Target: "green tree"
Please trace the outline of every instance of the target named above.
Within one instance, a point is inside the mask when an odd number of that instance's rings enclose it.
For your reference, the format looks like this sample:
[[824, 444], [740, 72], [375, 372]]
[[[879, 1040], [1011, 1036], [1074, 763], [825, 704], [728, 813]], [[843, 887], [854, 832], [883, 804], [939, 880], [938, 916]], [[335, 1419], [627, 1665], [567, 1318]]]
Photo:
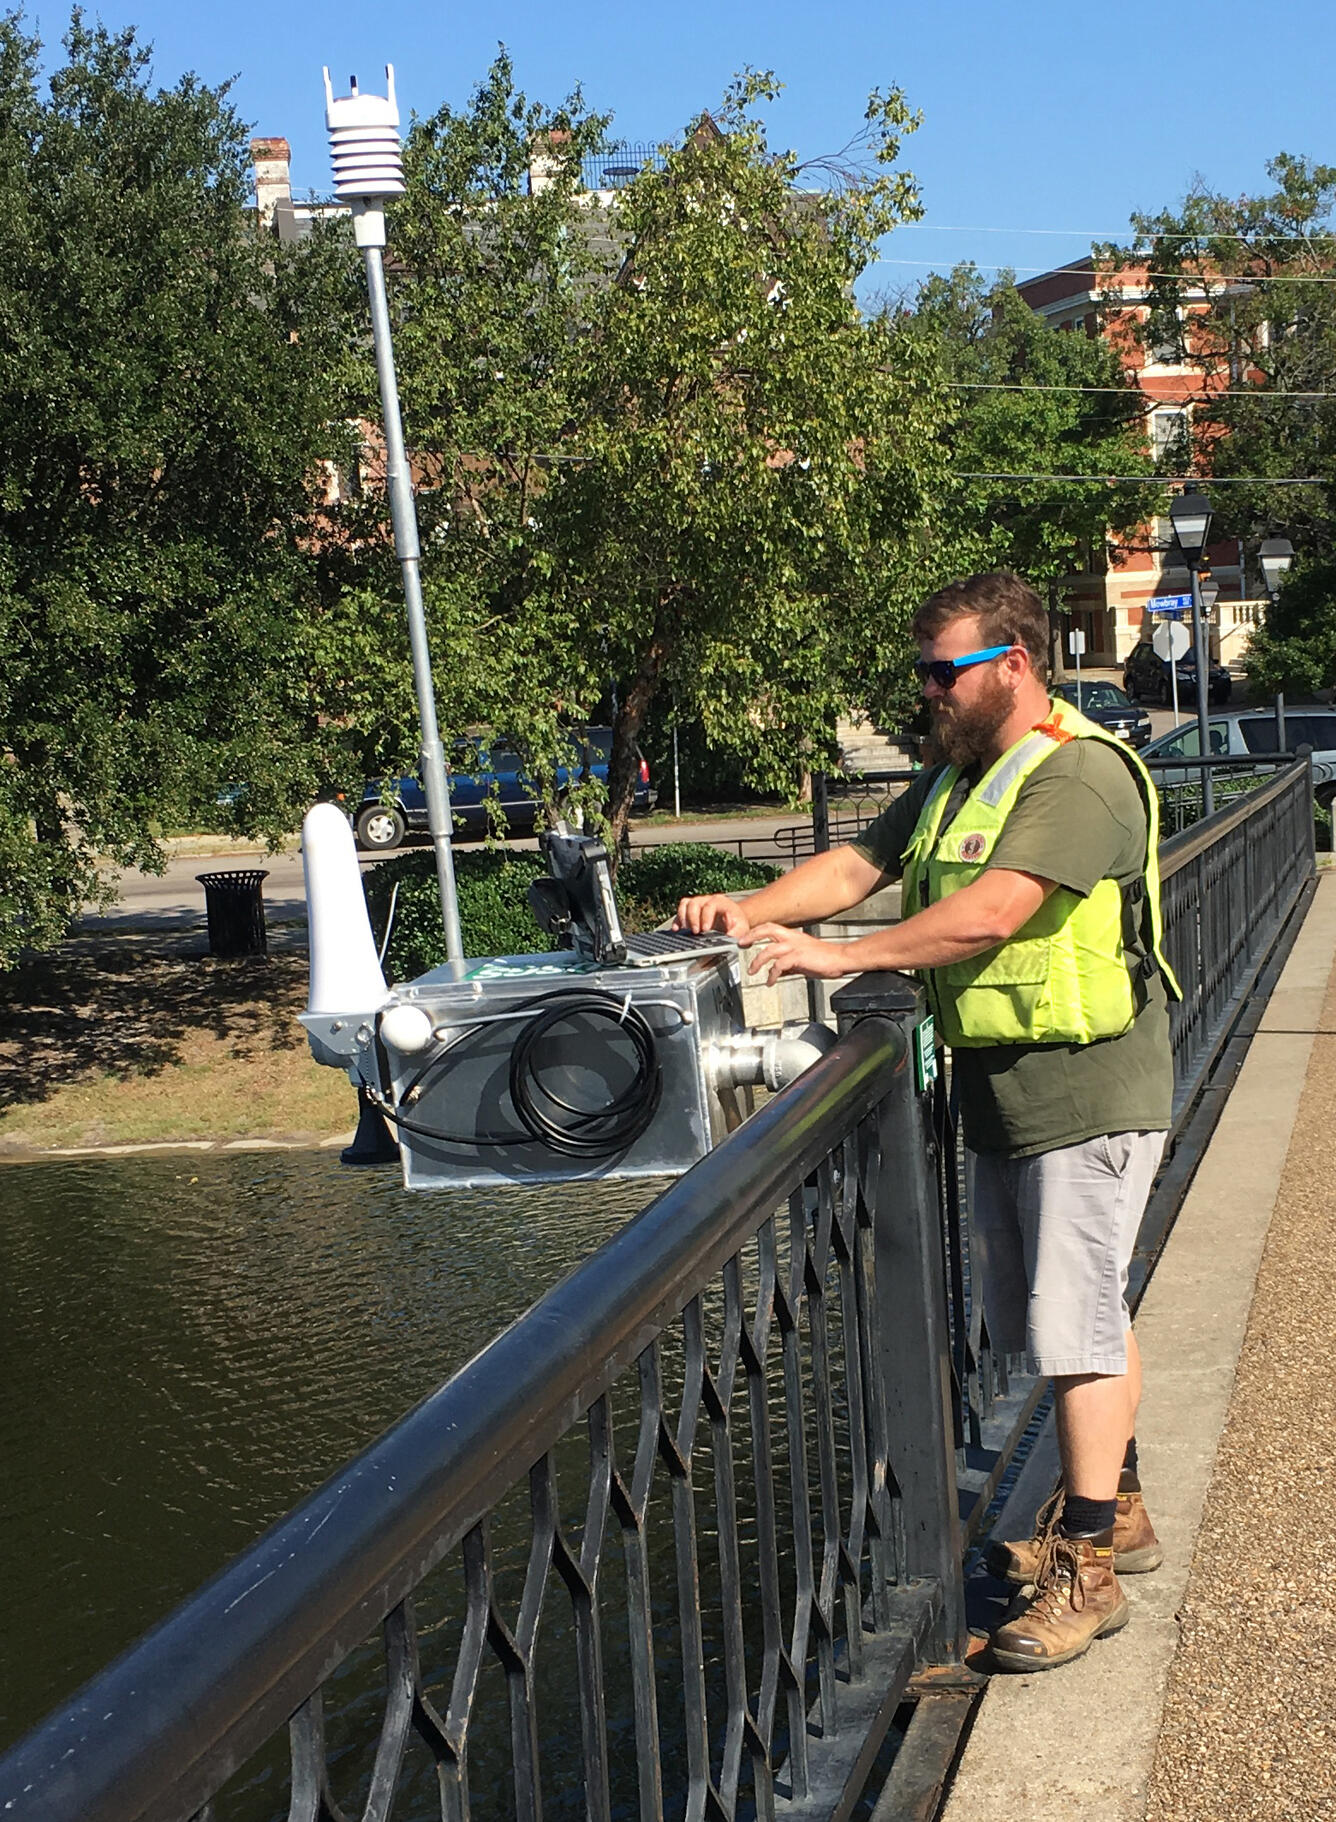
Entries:
[[[716, 117], [704, 117], [605, 206], [580, 187], [581, 161], [604, 140], [607, 123], [575, 98], [551, 113], [517, 95], [503, 57], [460, 117], [442, 110], [410, 142], [409, 193], [396, 213], [395, 248], [403, 254], [401, 359], [408, 433], [419, 455], [430, 557], [424, 568], [447, 718], [456, 729], [470, 719], [497, 721], [529, 742], [540, 771], [558, 752], [558, 723], [591, 716], [601, 700], [616, 699], [607, 820], [617, 837], [631, 808], [638, 738], [660, 692], [671, 686], [679, 712], [741, 755], [754, 782], [792, 788], [803, 767], [832, 744], [835, 713], [862, 689], [849, 657], [886, 618], [879, 585], [886, 557], [924, 516], [940, 464], [933, 371], [898, 366], [892, 326], [860, 317], [851, 289], [887, 228], [918, 209], [913, 179], [894, 168], [902, 136], [916, 124], [898, 91], [872, 98], [862, 136], [839, 172], [804, 173], [793, 154], [771, 152], [760, 116], [777, 89], [768, 76], [740, 78]], [[531, 191], [525, 176], [537, 151], [545, 183]]]
[[[1103, 570], [1108, 536], [1130, 533], [1163, 505], [1163, 490], [1150, 480], [1145, 488], [1108, 485], [1100, 476], [1149, 473], [1143, 398], [1121, 365], [1117, 351], [1105, 339], [1054, 329], [1027, 304], [1007, 274], [991, 284], [967, 264], [920, 287], [914, 310], [920, 330], [935, 348], [953, 389], [954, 409], [946, 434], [954, 480], [943, 502], [944, 540], [952, 552], [956, 574], [970, 568], [1011, 568], [1024, 575], [1047, 597], [1052, 618], [1054, 669], [1062, 675], [1062, 582], [1074, 572]], [[1022, 478], [1047, 475], [1091, 476], [1089, 483]]]
[[569, 464], [543, 506], [553, 608], [598, 626], [618, 692], [608, 805], [614, 836], [630, 811], [637, 736], [665, 684], [718, 744], [742, 749], [753, 782], [792, 788], [799, 769], [830, 753], [836, 714], [862, 692], [848, 659], [869, 623], [885, 620], [878, 582], [885, 547], [901, 545], [923, 516], [934, 485], [939, 398], [930, 375], [900, 366], [887, 325], [861, 317], [851, 294], [882, 233], [919, 210], [913, 178], [895, 168], [903, 136], [918, 124], [897, 90], [870, 100], [862, 161], [846, 181], [820, 169], [815, 189], [794, 155], [769, 150], [761, 111], [777, 92], [771, 77], [748, 75], [734, 85], [716, 119], [702, 119], [660, 171], [645, 169], [618, 202], [618, 228], [628, 247], [619, 282], [595, 298], [577, 381], [584, 463]]
[[[1281, 153], [1266, 168], [1275, 188], [1257, 196], [1225, 197], [1199, 181], [1179, 208], [1133, 216], [1130, 243], [1098, 249], [1114, 272], [1129, 267], [1148, 269], [1150, 313], [1139, 332], [1148, 345], [1173, 347], [1199, 378], [1192, 410], [1191, 457], [1210, 491], [1209, 476], [1240, 478], [1212, 491], [1214, 535], [1239, 537], [1248, 548], [1282, 531], [1291, 537], [1298, 559], [1293, 577], [1251, 644], [1247, 669], [1262, 687], [1311, 688], [1336, 682], [1336, 310], [1336, 237], [1328, 221], [1336, 198], [1336, 167]], [[1314, 486], [1276, 485], [1302, 475], [1316, 477]]]
[[0, 865], [0, 963], [57, 939], [96, 887], [97, 862], [160, 866], [155, 832], [233, 782], [246, 785], [237, 820], [249, 828], [290, 827], [293, 808], [320, 783], [319, 749], [305, 688], [315, 569], [310, 533], [322, 458], [335, 453], [333, 376], [341, 358], [338, 302], [349, 253], [324, 235], [295, 250], [260, 240], [248, 204], [248, 138], [224, 94], [187, 77], [170, 89], [150, 90], [147, 53], [132, 36], [88, 27], [77, 11], [49, 89], [39, 85], [38, 47], [15, 14], [0, 22]]

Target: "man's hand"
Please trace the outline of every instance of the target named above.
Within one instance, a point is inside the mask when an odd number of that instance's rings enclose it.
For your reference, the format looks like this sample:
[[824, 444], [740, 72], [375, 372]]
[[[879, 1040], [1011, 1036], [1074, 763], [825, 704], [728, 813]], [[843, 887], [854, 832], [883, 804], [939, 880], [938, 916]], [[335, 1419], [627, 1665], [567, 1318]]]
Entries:
[[763, 984], [772, 986], [782, 976], [796, 974], [820, 978], [837, 978], [852, 971], [844, 952], [845, 945], [823, 941], [798, 930], [774, 923], [762, 923], [751, 930], [748, 937], [743, 940], [758, 951], [748, 970], [749, 976], [760, 976]]
[[721, 932], [744, 943], [749, 940], [750, 926], [743, 907], [725, 894], [713, 894], [708, 896], [685, 897], [679, 903], [676, 916], [676, 927], [696, 932]]

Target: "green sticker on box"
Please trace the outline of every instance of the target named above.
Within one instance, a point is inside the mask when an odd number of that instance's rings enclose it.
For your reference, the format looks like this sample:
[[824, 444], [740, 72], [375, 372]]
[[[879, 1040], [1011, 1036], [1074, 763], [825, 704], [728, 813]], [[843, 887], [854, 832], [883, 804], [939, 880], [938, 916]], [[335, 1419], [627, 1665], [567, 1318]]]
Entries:
[[938, 1071], [934, 1022], [931, 1015], [927, 1015], [914, 1031], [914, 1069], [916, 1090], [923, 1092], [937, 1079]]

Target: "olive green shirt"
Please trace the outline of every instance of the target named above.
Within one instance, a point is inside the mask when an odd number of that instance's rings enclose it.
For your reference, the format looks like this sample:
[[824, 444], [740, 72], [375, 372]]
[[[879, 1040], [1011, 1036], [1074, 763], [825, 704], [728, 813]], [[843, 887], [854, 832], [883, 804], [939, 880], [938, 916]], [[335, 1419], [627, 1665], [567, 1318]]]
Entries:
[[[958, 1048], [952, 1052], [966, 1143], [973, 1150], [1027, 1156], [1116, 1132], [1166, 1129], [1170, 1122], [1173, 1085], [1167, 998], [1162, 978], [1157, 972], [1148, 984], [1145, 1003], [1127, 1033], [1088, 1044], [1040, 1044]], [[1086, 897], [1103, 877], [1131, 884], [1143, 873], [1147, 816], [1138, 786], [1127, 763], [1102, 741], [1087, 737], [1060, 746], [1028, 776], [985, 865], [1034, 874]], [[852, 844], [890, 880], [903, 873], [903, 857], [939, 769], [926, 772]], [[904, 918], [920, 907], [904, 905]]]

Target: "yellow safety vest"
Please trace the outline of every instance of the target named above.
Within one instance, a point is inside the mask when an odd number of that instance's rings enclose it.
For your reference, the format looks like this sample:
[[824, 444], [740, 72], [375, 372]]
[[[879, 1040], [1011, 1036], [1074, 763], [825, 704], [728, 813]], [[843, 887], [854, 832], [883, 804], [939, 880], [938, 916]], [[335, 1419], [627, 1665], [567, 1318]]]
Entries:
[[1163, 953], [1157, 854], [1159, 809], [1154, 783], [1137, 755], [1069, 705], [1054, 700], [1049, 718], [1009, 749], [975, 785], [944, 835], [938, 830], [960, 771], [948, 766], [928, 796], [903, 859], [902, 905], [905, 918], [973, 882], [984, 868], [1024, 783], [1038, 766], [1072, 738], [1098, 739], [1117, 751], [1136, 777], [1146, 809], [1148, 836], [1143, 879], [1130, 889], [1104, 878], [1086, 898], [1060, 885], [1012, 938], [968, 960], [923, 971], [943, 1041], [955, 1047], [1046, 1043], [1083, 1044], [1127, 1032], [1144, 1001], [1147, 978], [1158, 968], [1173, 999], [1182, 995]]

